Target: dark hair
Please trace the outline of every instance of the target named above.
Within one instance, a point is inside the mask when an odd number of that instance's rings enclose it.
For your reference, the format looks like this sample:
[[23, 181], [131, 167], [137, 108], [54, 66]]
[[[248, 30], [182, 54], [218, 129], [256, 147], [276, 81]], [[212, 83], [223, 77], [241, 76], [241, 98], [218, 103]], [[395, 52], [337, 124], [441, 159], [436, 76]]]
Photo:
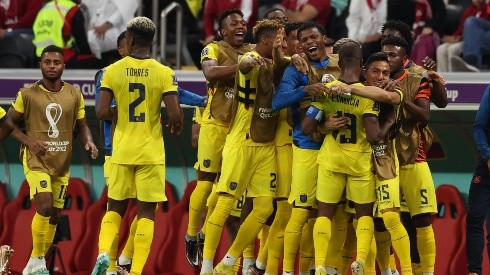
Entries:
[[284, 11], [284, 10], [280, 8], [273, 8], [269, 10], [264, 14], [263, 20], [264, 19], [272, 19], [267, 17], [269, 16], [269, 15], [277, 11], [285, 12]]
[[300, 34], [301, 32], [307, 29], [313, 28], [317, 28], [319, 32], [323, 35], [326, 35], [326, 31], [324, 27], [318, 23], [314, 21], [310, 21], [308, 22], [304, 23], [298, 28], [297, 35], [299, 40]]
[[63, 49], [55, 45], [50, 45], [46, 47], [45, 47], [42, 52], [41, 54], [41, 58], [45, 53], [50, 52], [55, 52], [60, 53], [64, 58], [64, 53]]
[[334, 54], [338, 54], [340, 47], [346, 43], [349, 42], [357, 43], [360, 46], [358, 47], [362, 47], [362, 46], [358, 41], [348, 38], [342, 38], [338, 40], [333, 44], [333, 48], [332, 50]]
[[412, 48], [414, 43], [412, 34], [411, 29], [409, 25], [401, 21], [397, 20], [391, 20], [386, 22], [382, 25], [381, 32], [383, 34], [385, 30], [389, 29], [397, 31], [401, 34], [402, 38], [406, 41], [408, 45], [406, 49], [407, 53], [407, 55], [410, 55], [411, 51]]
[[358, 64], [362, 61], [362, 49], [359, 45], [358, 43], [349, 41], [347, 42], [346, 42], [340, 47], [339, 52], [339, 65], [342, 69], [343, 68], [354, 66]]
[[121, 32], [117, 38], [117, 46], [119, 49], [120, 45], [120, 42], [124, 39], [126, 34], [126, 30], [122, 32], [122, 34]]
[[143, 44], [148, 45], [152, 43], [156, 30], [156, 26], [152, 20], [146, 17], [136, 17], [127, 22], [127, 31], [131, 36], [135, 37], [137, 41], [141, 41]]
[[368, 58], [364, 65], [364, 68], [367, 69], [373, 63], [379, 61], [384, 61], [388, 63], [389, 63], [388, 58], [388, 56], [384, 53], [380, 52], [376, 52], [376, 53], [371, 54]]
[[229, 15], [233, 14], [237, 14], [241, 16], [242, 17], [244, 16], [243, 12], [239, 9], [228, 9], [224, 11], [223, 11], [220, 15], [218, 19], [218, 23], [219, 29], [220, 31], [223, 27], [223, 22]]
[[299, 29], [302, 25], [304, 23], [300, 22], [287, 22], [285, 26], [285, 35], [287, 36], [292, 32]]
[[280, 28], [284, 26], [282, 23], [276, 20], [272, 19], [264, 19], [260, 21], [256, 23], [256, 24], [253, 28], [253, 37], [257, 44], [258, 42], [259, 44], [260, 36], [261, 36], [272, 31], [276, 31], [280, 29]]
[[381, 41], [381, 45], [382, 47], [386, 45], [393, 45], [397, 46], [402, 47], [405, 49], [405, 53], [408, 55], [407, 49], [408, 47], [408, 43], [402, 38], [394, 36], [388, 36], [388, 37], [384, 39]]

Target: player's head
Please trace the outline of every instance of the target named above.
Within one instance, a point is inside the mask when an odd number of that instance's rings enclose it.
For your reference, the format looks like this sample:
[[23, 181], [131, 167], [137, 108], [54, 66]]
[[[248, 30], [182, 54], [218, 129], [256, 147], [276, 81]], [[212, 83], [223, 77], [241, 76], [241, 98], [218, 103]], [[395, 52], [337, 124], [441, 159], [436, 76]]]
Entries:
[[240, 47], [244, 42], [245, 36], [247, 32], [247, 23], [242, 16], [244, 16], [242, 11], [238, 9], [229, 9], [220, 14], [218, 20], [219, 30], [220, 34], [227, 43], [235, 47]]
[[285, 25], [285, 32], [286, 48], [287, 54], [291, 55], [292, 56], [293, 54], [302, 52], [302, 48], [300, 47], [298, 38], [297, 34], [297, 30], [300, 28], [303, 23], [299, 22], [290, 22]]
[[348, 38], [341, 38], [334, 43], [333, 48], [333, 52], [334, 54], [338, 54], [340, 48], [343, 44], [347, 42], [351, 42], [358, 43], [359, 46], [361, 46], [361, 44], [355, 40]]
[[277, 35], [278, 30], [284, 26], [281, 21], [275, 20], [265, 19], [256, 23], [253, 29], [253, 37], [257, 44], [257, 50], [260, 46], [265, 52], [258, 52], [265, 57], [272, 58], [272, 53], [273, 45]]
[[338, 55], [339, 55], [339, 66], [341, 70], [362, 68], [362, 49], [358, 43], [354, 42], [346, 42], [340, 47]]
[[61, 78], [61, 76], [65, 67], [64, 56], [63, 49], [55, 45], [51, 45], [44, 48], [41, 54], [40, 61], [40, 68], [44, 79], [53, 82]]
[[366, 81], [366, 85], [371, 86], [380, 86], [381, 82], [389, 79], [390, 75], [390, 65], [388, 60], [388, 56], [384, 53], [378, 52], [369, 56], [364, 66], [363, 71], [363, 75]]
[[264, 19], [273, 19], [278, 20], [285, 24], [289, 22], [288, 18], [284, 11], [285, 10], [283, 10], [279, 8], [273, 8], [265, 13], [264, 15]]
[[388, 60], [390, 64], [390, 69], [392, 74], [395, 74], [404, 68], [404, 63], [408, 58], [407, 54], [407, 50], [406, 50], [408, 46], [406, 41], [399, 37], [393, 36], [389, 36], [381, 41], [381, 46], [382, 52], [388, 56]]
[[117, 45], [118, 53], [122, 56], [120, 57], [125, 57], [129, 54], [127, 49], [126, 40], [126, 31], [123, 31], [117, 38]]
[[410, 26], [405, 23], [401, 21], [396, 20], [392, 20], [385, 22], [382, 27], [381, 32], [382, 33], [381, 40], [382, 40], [390, 36], [394, 36], [399, 37], [403, 39], [407, 42], [407, 55], [410, 55], [411, 51], [412, 48], [414, 43], [412, 33]]
[[156, 27], [152, 20], [146, 17], [136, 17], [127, 22], [126, 40], [126, 44], [128, 45], [128, 51], [131, 52], [131, 47], [151, 47], [152, 42], [156, 31]]
[[299, 41], [300, 45], [305, 53], [309, 59], [314, 60], [320, 60], [326, 57], [325, 47], [327, 38], [325, 28], [321, 25], [314, 21], [310, 21], [303, 24], [298, 28], [297, 34]]

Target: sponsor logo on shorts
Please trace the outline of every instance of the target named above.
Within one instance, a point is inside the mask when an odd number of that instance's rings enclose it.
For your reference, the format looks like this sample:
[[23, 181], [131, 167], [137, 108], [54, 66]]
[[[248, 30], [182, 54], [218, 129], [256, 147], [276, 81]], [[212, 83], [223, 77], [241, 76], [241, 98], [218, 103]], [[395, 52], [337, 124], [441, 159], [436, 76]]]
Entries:
[[236, 182], [230, 182], [229, 188], [231, 189], [229, 190], [236, 190], [238, 183]]
[[209, 168], [211, 164], [211, 160], [210, 159], [206, 159], [203, 161], [203, 165], [205, 168]]
[[476, 174], [473, 178], [472, 182], [476, 184], [479, 184], [481, 181], [481, 176], [477, 175]]
[[305, 203], [307, 202], [307, 195], [306, 194], [302, 194], [301, 196], [300, 194], [300, 202]]
[[40, 180], [40, 185], [42, 188], [46, 188], [47, 186], [47, 181], [46, 180], [42, 180], [41, 182]]

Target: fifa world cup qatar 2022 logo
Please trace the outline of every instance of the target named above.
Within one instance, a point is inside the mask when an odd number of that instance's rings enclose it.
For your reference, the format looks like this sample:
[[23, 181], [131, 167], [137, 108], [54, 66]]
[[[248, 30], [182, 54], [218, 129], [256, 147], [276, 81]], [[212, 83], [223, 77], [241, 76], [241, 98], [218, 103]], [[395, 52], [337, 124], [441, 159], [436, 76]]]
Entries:
[[51, 138], [57, 138], [59, 135], [59, 131], [57, 125], [57, 123], [61, 117], [62, 113], [62, 108], [60, 104], [56, 103], [50, 103], [46, 108], [45, 113], [49, 124], [48, 135]]

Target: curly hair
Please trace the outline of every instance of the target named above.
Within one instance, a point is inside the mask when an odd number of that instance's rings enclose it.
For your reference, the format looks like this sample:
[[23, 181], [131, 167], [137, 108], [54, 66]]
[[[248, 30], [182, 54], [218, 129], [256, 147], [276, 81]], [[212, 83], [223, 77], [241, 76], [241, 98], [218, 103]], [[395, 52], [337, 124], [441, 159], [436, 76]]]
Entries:
[[156, 31], [156, 27], [153, 21], [150, 19], [146, 17], [140, 16], [141, 17], [136, 17], [128, 21], [127, 26], [127, 32], [132, 35], [137, 37], [146, 43], [151, 43], [153, 40]]
[[278, 20], [264, 19], [262, 20], [258, 21], [254, 27], [253, 28], [253, 36], [254, 40], [258, 43], [261, 36], [271, 31], [276, 31], [285, 26]]

